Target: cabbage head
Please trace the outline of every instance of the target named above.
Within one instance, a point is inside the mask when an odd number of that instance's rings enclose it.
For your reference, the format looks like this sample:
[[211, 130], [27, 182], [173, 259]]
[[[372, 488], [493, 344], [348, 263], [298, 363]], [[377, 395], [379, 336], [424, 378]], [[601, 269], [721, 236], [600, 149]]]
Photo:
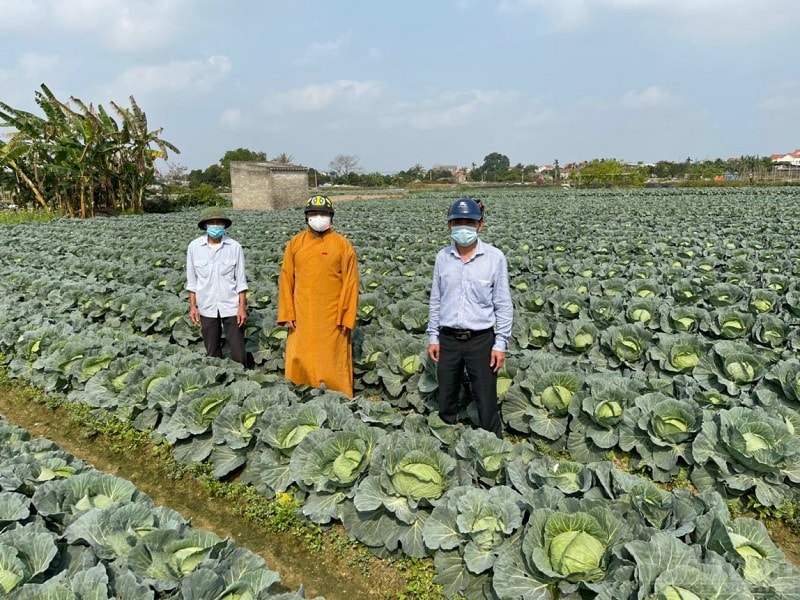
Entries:
[[692, 437], [699, 430], [702, 423], [702, 415], [699, 409], [688, 402], [666, 397], [656, 403], [649, 420], [649, 429], [651, 433], [651, 440], [658, 445], [672, 445], [680, 443]]
[[596, 326], [590, 320], [581, 318], [566, 323], [558, 323], [553, 341], [557, 348], [578, 353], [588, 352], [599, 338], [599, 332]]
[[548, 522], [546, 533], [549, 538], [548, 556], [553, 567], [557, 572], [564, 576], [581, 575], [598, 571], [606, 549], [603, 538], [603, 533], [598, 524], [587, 515], [568, 515], [563, 518]]
[[436, 439], [427, 435], [412, 435], [405, 437], [401, 435], [394, 435], [384, 439], [381, 445], [386, 448], [384, 456], [377, 455], [371, 466], [371, 471], [380, 471], [381, 486], [392, 495], [401, 496], [415, 502], [422, 500], [434, 500], [440, 497], [447, 488], [455, 471], [456, 463], [455, 459], [440, 450]]
[[784, 465], [787, 458], [793, 463], [797, 465], [800, 443], [782, 419], [768, 416], [766, 412], [750, 410], [743, 407], [735, 407], [726, 413], [720, 413], [722, 440], [733, 458], [738, 462], [756, 471], [770, 473]]
[[745, 337], [751, 330], [755, 321], [753, 315], [748, 313], [731, 309], [720, 309], [714, 313], [714, 317], [712, 323], [712, 329], [717, 336], [726, 339], [737, 339]]
[[728, 307], [733, 305], [743, 298], [744, 293], [741, 287], [737, 285], [729, 283], [720, 283], [711, 287], [708, 291], [708, 297], [707, 301], [711, 306], [718, 307]]
[[710, 348], [710, 344], [701, 337], [687, 334], [670, 335], [666, 334], [660, 334], [656, 345], [651, 348], [650, 353], [651, 358], [658, 361], [660, 369], [670, 373], [690, 373]]
[[543, 375], [535, 384], [534, 391], [539, 403], [549, 413], [555, 416], [562, 416], [566, 414], [572, 401], [582, 384], [581, 378], [577, 374], [570, 372], [551, 372]]
[[767, 289], [756, 289], [751, 292], [748, 304], [748, 308], [752, 311], [758, 313], [763, 313], [772, 311], [778, 303], [778, 295], [775, 290]]
[[618, 360], [628, 365], [633, 365], [643, 359], [651, 344], [652, 336], [642, 325], [637, 323], [610, 327], [603, 332], [602, 339], [602, 345]]
[[534, 510], [523, 535], [523, 552], [534, 567], [549, 579], [556, 581], [562, 579], [574, 583], [581, 582], [590, 583], [603, 581], [606, 577], [612, 547], [617, 537], [623, 529], [623, 525], [608, 509], [596, 508], [586, 510], [560, 511], [545, 508]]
[[598, 327], [605, 327], [619, 323], [623, 312], [623, 304], [621, 298], [615, 297], [591, 296], [589, 301], [588, 316]]

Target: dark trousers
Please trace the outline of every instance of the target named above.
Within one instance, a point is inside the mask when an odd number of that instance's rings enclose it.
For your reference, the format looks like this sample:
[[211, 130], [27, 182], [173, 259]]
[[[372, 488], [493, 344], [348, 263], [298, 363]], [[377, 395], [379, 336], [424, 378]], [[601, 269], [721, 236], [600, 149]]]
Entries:
[[236, 316], [226, 317], [209, 317], [201, 316], [201, 334], [208, 356], [222, 358], [222, 332], [224, 328], [231, 359], [246, 366], [246, 355], [244, 337], [244, 330], [238, 326]]
[[437, 364], [439, 415], [444, 422], [452, 424], [456, 422], [459, 410], [459, 402], [463, 374], [465, 369], [469, 378], [472, 395], [477, 407], [481, 427], [502, 437], [502, 430], [497, 397], [497, 378], [490, 365], [491, 353], [494, 342], [494, 332], [489, 330], [461, 342], [453, 336], [444, 332], [440, 333], [439, 341], [440, 347], [439, 360]]

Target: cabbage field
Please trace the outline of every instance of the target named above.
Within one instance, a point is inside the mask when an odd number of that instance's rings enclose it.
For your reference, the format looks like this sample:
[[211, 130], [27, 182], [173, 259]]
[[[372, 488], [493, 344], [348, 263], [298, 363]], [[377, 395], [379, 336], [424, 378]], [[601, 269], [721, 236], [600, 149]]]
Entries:
[[196, 529], [176, 511], [155, 504], [129, 481], [99, 471], [64, 451], [48, 440], [34, 439], [25, 431], [0, 419], [0, 593], [11, 600], [78, 600], [82, 599], [151, 600], [158, 598], [259, 598], [275, 600], [303, 600], [304, 593], [271, 593], [270, 589], [281, 577], [269, 569], [262, 558], [210, 532]]
[[[90, 407], [98, 417], [120, 419], [170, 445], [180, 464], [208, 463], [217, 478], [246, 482], [270, 499], [286, 491], [301, 500], [303, 516], [317, 525], [341, 523], [349, 535], [383, 556], [431, 557], [447, 597], [522, 599], [799, 599], [798, 568], [787, 560], [759, 521], [737, 515], [751, 509], [774, 510], [800, 500], [800, 362], [795, 355], [800, 342], [800, 202], [792, 188], [711, 189], [475, 191], [487, 207], [483, 238], [506, 252], [516, 315], [508, 357], [498, 382], [506, 440], [480, 430], [466, 391], [461, 423], [449, 427], [435, 416], [436, 372], [426, 355], [427, 302], [435, 253], [448, 242], [444, 216], [455, 195], [429, 191], [400, 198], [336, 203], [335, 227], [352, 241], [359, 256], [361, 281], [358, 324], [354, 336], [356, 397], [291, 385], [282, 379], [284, 329], [276, 326], [277, 281], [284, 245], [303, 225], [302, 211], [234, 212], [231, 233], [244, 246], [250, 285], [247, 342], [254, 368], [204, 357], [198, 330], [187, 321], [188, 303], [183, 287], [186, 244], [198, 234], [196, 212], [3, 226], [6, 242], [0, 249], [0, 348], [10, 375]], [[0, 536], [0, 583], [3, 579], [3, 542]]]

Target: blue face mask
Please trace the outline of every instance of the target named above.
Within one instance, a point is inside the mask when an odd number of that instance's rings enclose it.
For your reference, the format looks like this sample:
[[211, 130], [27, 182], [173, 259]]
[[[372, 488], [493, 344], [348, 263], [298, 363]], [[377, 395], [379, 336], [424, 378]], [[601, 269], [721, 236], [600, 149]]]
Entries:
[[466, 226], [455, 226], [452, 227], [450, 236], [457, 245], [462, 247], [469, 246], [477, 240], [478, 236], [476, 227]]
[[226, 230], [225, 226], [219, 225], [208, 225], [206, 228], [206, 234], [213, 239], [217, 239], [221, 238], [224, 234]]

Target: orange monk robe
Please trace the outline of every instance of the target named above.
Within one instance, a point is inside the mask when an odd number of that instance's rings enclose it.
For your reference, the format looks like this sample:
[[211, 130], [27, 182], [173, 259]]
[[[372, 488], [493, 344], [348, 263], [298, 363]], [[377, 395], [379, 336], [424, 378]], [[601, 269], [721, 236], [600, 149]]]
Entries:
[[[320, 236], [315, 236], [309, 229], [294, 236], [288, 243], [284, 255], [279, 282], [278, 323], [296, 321], [296, 330], [290, 330], [286, 342], [285, 377], [296, 384], [306, 384], [317, 388], [324, 384], [327, 389], [335, 390], [353, 397], [353, 365], [351, 335], [357, 316], [359, 282], [357, 259], [354, 249], [348, 240], [333, 230], [329, 230]], [[344, 326], [349, 331], [342, 333], [338, 326]]]

